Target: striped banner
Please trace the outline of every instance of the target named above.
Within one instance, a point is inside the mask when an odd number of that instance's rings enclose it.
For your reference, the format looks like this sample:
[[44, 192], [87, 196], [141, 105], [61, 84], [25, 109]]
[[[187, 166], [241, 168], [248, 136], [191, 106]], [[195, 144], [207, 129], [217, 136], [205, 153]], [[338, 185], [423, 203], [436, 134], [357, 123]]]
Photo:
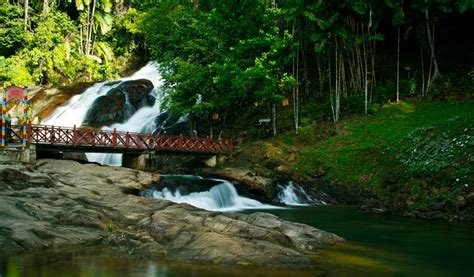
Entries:
[[0, 145], [0, 147], [4, 147], [6, 144], [6, 112], [7, 90], [5, 87], [2, 91], [2, 100], [1, 104], [2, 108], [1, 115], [2, 115], [1, 126]]
[[28, 101], [28, 88], [26, 85], [23, 89], [23, 119], [22, 126], [23, 124], [22, 131], [22, 143], [23, 149], [25, 149], [28, 143], [27, 140], [27, 136], [28, 116], [28, 108], [29, 110]]

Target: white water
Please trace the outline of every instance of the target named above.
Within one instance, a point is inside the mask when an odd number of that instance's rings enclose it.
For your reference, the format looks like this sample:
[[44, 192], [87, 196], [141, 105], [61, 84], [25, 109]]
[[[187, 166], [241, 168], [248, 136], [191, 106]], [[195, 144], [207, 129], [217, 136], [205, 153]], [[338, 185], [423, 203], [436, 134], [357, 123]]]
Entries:
[[233, 185], [229, 181], [217, 179], [212, 179], [212, 180], [221, 182], [221, 183], [212, 187], [209, 191], [197, 192], [193, 192], [186, 195], [182, 195], [178, 188], [174, 193], [167, 188], [164, 188], [160, 191], [157, 190], [153, 191], [153, 197], [159, 199], [165, 199], [177, 203], [187, 203], [196, 207], [212, 211], [235, 211], [251, 209], [274, 209], [278, 207], [270, 205], [266, 205], [256, 200], [240, 196]]
[[[120, 82], [111, 86], [106, 82], [98, 83], [89, 88], [81, 94], [73, 97], [64, 105], [56, 109], [42, 124], [68, 127], [81, 126], [86, 116], [87, 112], [97, 98], [106, 94], [111, 89], [120, 85], [121, 82], [125, 81], [141, 79], [148, 79], [153, 83], [154, 89], [150, 94], [156, 98], [158, 98], [159, 90], [162, 84], [161, 76], [158, 71], [157, 65], [153, 63], [149, 63], [131, 76], [119, 79]], [[105, 127], [102, 129], [111, 130], [115, 128], [119, 131], [123, 131], [147, 133], [152, 131], [156, 128], [155, 119], [160, 113], [160, 100], [156, 99], [155, 103], [153, 107], [143, 107], [134, 113], [126, 122]], [[103, 164], [118, 166], [122, 166], [122, 154], [110, 154], [86, 153], [88, 160], [92, 162], [96, 162]]]
[[295, 186], [292, 181], [291, 182], [290, 180], [286, 186], [278, 185], [279, 190], [278, 197], [281, 202], [287, 205], [296, 206], [308, 206], [311, 201], [311, 197], [309, 197], [303, 189], [299, 186]]

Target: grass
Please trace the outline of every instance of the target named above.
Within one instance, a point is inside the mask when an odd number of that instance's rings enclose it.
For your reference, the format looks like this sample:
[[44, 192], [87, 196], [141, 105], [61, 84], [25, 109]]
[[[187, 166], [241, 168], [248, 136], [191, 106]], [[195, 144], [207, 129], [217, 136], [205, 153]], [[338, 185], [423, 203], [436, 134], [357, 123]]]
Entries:
[[[302, 175], [312, 174], [316, 166], [320, 164], [327, 169], [329, 178], [340, 181], [346, 184], [365, 186], [375, 188], [380, 182], [383, 175], [396, 163], [395, 159], [396, 149], [402, 147], [405, 139], [416, 130], [421, 128], [441, 126], [451, 128], [455, 128], [453, 121], [458, 120], [462, 127], [474, 123], [474, 105], [470, 103], [447, 103], [437, 102], [417, 104], [402, 102], [398, 104], [385, 105], [373, 115], [352, 118], [342, 123], [340, 128], [345, 135], [337, 135], [325, 140], [306, 147], [301, 151], [301, 157], [294, 166], [295, 174]], [[285, 144], [289, 138], [284, 138], [280, 141]]]

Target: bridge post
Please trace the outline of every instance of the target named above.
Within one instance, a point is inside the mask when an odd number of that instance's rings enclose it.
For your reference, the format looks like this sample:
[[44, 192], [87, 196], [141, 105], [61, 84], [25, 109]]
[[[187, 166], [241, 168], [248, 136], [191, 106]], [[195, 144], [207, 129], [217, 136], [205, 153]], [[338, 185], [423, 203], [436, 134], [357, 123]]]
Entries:
[[126, 132], [125, 146], [126, 148], [130, 148], [130, 136], [129, 132]]
[[114, 128], [112, 138], [112, 147], [115, 148], [117, 147], [117, 130], [118, 129]]
[[34, 144], [29, 147], [24, 149], [20, 146], [9, 145], [5, 147], [0, 148], [0, 164], [36, 164], [36, 148]]
[[74, 125], [73, 130], [73, 146], [76, 146], [78, 141], [77, 134], [77, 130], [76, 125]]
[[52, 126], [51, 127], [50, 142], [52, 144], [54, 144], [54, 125]]
[[145, 171], [149, 171], [157, 169], [157, 160], [156, 155], [154, 152], [148, 151], [147, 152], [140, 154], [124, 154], [123, 157], [122, 162], [122, 166], [139, 170]]

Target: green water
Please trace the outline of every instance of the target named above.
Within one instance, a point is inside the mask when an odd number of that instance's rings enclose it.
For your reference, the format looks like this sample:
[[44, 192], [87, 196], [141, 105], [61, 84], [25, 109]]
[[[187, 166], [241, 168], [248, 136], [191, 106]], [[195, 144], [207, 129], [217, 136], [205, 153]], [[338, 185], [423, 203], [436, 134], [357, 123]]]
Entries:
[[321, 206], [317, 207], [300, 207], [289, 210], [276, 210], [271, 212], [285, 219], [311, 225], [321, 229], [335, 233], [350, 241], [330, 250], [324, 251], [319, 255], [322, 262], [322, 270], [330, 276], [439, 276], [474, 276], [474, 224], [442, 222], [436, 222], [389, 216], [377, 215], [360, 212], [352, 208], [333, 206]]
[[92, 276], [96, 277], [127, 276], [301, 276], [464, 276], [474, 277], [474, 224], [419, 221], [403, 218], [366, 214], [349, 207], [319, 206], [317, 207], [301, 207], [269, 211], [286, 219], [311, 225], [340, 235], [349, 241], [335, 247], [322, 250], [315, 258], [321, 262], [318, 270], [301, 272], [253, 268], [225, 268], [203, 265], [195, 265], [138, 259], [117, 253], [112, 250], [98, 247], [41, 252], [9, 257], [0, 255], [0, 277], [33, 276]]

